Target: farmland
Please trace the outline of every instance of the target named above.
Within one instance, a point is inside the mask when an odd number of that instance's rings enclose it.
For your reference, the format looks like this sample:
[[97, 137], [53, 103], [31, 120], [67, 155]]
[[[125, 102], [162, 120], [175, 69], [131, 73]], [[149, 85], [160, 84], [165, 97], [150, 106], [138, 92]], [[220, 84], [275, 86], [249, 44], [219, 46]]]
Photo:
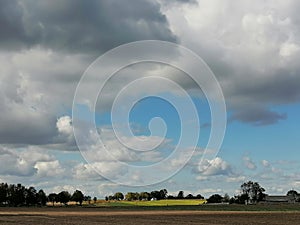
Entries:
[[[102, 207], [91, 207], [87, 208], [73, 207], [55, 207], [33, 208], [11, 208], [5, 207], [0, 209], [0, 224], [4, 225], [13, 224], [19, 224], [21, 225], [30, 224], [34, 225], [39, 224], [51, 225], [49, 224], [72, 224], [76, 225], [87, 224], [147, 224], [190, 224], [234, 224], [238, 225], [251, 224], [265, 224], [280, 225], [299, 224], [300, 218], [300, 212], [295, 205], [294, 211], [291, 208], [287, 211], [274, 211], [265, 211], [257, 209], [261, 211], [232, 211], [231, 206], [227, 209], [231, 211], [224, 211], [224, 207], [214, 206], [214, 210], [210, 210], [205, 206], [198, 209], [194, 206], [192, 208], [181, 206], [181, 208], [177, 207], [158, 207], [147, 209], [143, 207], [110, 207], [104, 206]], [[248, 209], [245, 206], [244, 210]]]
[[100, 206], [146, 206], [144, 207], [150, 206], [148, 207], [157, 206], [195, 206], [203, 204], [207, 201], [206, 200], [200, 199], [192, 199], [190, 200], [183, 199], [179, 200], [169, 200], [149, 201], [115, 201], [103, 202], [100, 201], [95, 205]]

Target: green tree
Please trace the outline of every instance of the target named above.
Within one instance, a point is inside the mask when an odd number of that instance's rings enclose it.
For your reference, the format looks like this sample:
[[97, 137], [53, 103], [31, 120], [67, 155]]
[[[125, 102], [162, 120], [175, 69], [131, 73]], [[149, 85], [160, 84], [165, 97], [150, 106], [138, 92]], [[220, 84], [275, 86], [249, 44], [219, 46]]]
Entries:
[[295, 200], [295, 201], [299, 202], [300, 200], [300, 195], [297, 191], [293, 190], [289, 190], [287, 193], [287, 196], [292, 196]]
[[159, 200], [161, 195], [159, 191], [155, 190], [157, 191], [152, 191], [151, 194], [150, 192], [151, 198]]
[[184, 192], [183, 191], [179, 191], [178, 196], [177, 194], [177, 199], [184, 199]]
[[70, 201], [71, 197], [70, 193], [67, 191], [63, 191], [59, 193], [57, 197], [58, 197], [58, 201], [62, 204], [67, 205], [68, 202]]
[[128, 192], [125, 196], [125, 199], [129, 201], [138, 200], [139, 198], [139, 193]]
[[291, 196], [296, 197], [298, 194], [298, 192], [294, 190], [290, 190], [287, 192], [287, 196]]
[[84, 201], [87, 201], [89, 205], [90, 203], [91, 205], [91, 200], [92, 200], [91, 196], [84, 196]]
[[217, 194], [214, 194], [210, 196], [207, 200], [208, 203], [221, 203], [223, 198], [221, 195]]
[[53, 203], [58, 202], [58, 195], [56, 193], [52, 193], [48, 195], [48, 201], [52, 202], [53, 207], [54, 205], [55, 204]]
[[197, 194], [199, 195], [196, 195], [196, 199], [204, 199], [204, 198], [201, 194]]
[[225, 194], [222, 201], [227, 203], [228, 202], [230, 201], [230, 197], [226, 192]]
[[124, 198], [124, 197], [123, 193], [119, 192], [118, 192], [114, 194], [114, 199], [118, 201], [125, 199]]
[[189, 194], [184, 198], [187, 199], [194, 199], [196, 197], [194, 196], [190, 193], [191, 194]]
[[150, 193], [146, 192], [141, 192], [139, 195], [139, 200], [150, 200]]
[[163, 189], [159, 191], [160, 195], [159, 199], [166, 199], [167, 197], [167, 193], [169, 192], [165, 189]]
[[38, 191], [37, 196], [37, 201], [39, 205], [44, 206], [45, 206], [47, 201], [47, 197], [44, 191], [42, 189]]
[[252, 203], [258, 202], [264, 199], [265, 196], [264, 191], [265, 193], [265, 189], [258, 184], [260, 183], [256, 182], [249, 181], [242, 184], [241, 187], [243, 194], [249, 195], [248, 196], [250, 201], [254, 202]]
[[7, 196], [8, 204], [11, 206], [17, 206], [24, 205], [25, 203], [26, 190], [24, 186], [20, 184], [14, 185], [15, 184], [11, 184], [10, 186], [9, 184]]
[[93, 199], [94, 203], [95, 205], [97, 201], [97, 197], [94, 197]]
[[7, 201], [8, 190], [8, 186], [7, 183], [1, 183], [0, 186], [0, 204], [5, 204]]
[[73, 196], [72, 194], [71, 200], [79, 203], [80, 207], [81, 206], [84, 199], [84, 195], [83, 194], [80, 190], [76, 190], [75, 192], [74, 190]]
[[25, 189], [25, 199], [26, 205], [36, 205], [37, 203], [37, 192], [35, 188], [34, 187], [30, 187], [27, 189]]

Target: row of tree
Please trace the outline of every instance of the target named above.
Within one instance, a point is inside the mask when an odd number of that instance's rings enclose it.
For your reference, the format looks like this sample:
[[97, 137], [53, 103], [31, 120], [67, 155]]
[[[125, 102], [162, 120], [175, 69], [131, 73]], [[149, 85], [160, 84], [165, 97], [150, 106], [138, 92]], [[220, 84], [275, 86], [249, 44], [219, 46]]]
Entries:
[[45, 205], [47, 201], [47, 197], [44, 191], [42, 190], [37, 191], [34, 187], [31, 187], [27, 188], [20, 184], [15, 185], [15, 184], [0, 183], [0, 205], [16, 206], [27, 205], [25, 206], [42, 205], [40, 206]]
[[[266, 196], [265, 189], [257, 182], [249, 181], [244, 183], [240, 186], [241, 194], [230, 197], [227, 193], [223, 196], [219, 194], [213, 194], [207, 199], [207, 203], [216, 203], [243, 204], [248, 203], [253, 204], [264, 200]], [[168, 195], [168, 192], [165, 188], [159, 191], [145, 192], [136, 193], [138, 192], [129, 192], [125, 195], [120, 192], [115, 193], [114, 195], [108, 196], [104, 199], [109, 200], [122, 200], [124, 199], [129, 201], [144, 200], [150, 200], [173, 199], [204, 199], [204, 197], [199, 194], [195, 196], [191, 194], [184, 196], [184, 192], [180, 191], [176, 196]], [[291, 195], [297, 200], [295, 201], [300, 201], [300, 194], [294, 190], [290, 190], [286, 195]]]
[[[83, 201], [87, 201], [90, 203], [92, 199], [90, 196], [86, 196], [79, 190], [74, 191], [72, 195], [67, 191], [62, 191], [58, 194], [52, 193], [47, 196], [45, 192], [42, 189], [38, 191], [33, 187], [27, 188], [21, 184], [16, 184], [18, 185], [13, 184], [1, 183], [0, 186], [0, 205], [5, 206], [45, 206], [47, 202], [57, 203], [66, 204], [70, 201], [74, 201], [81, 205]], [[94, 197], [94, 202], [98, 198]]]
[[[0, 205], [4, 206], [44, 206], [47, 202], [51, 202], [52, 204], [59, 203], [67, 205], [69, 201], [74, 201], [81, 206], [84, 200], [90, 204], [92, 200], [91, 196], [86, 196], [79, 190], [74, 191], [72, 195], [67, 191], [62, 191], [59, 193], [52, 193], [47, 196], [45, 192], [42, 189], [38, 191], [33, 187], [27, 188], [21, 184], [14, 184], [0, 183]], [[207, 200], [208, 203], [235, 203], [239, 204], [252, 203], [256, 203], [265, 199], [265, 189], [256, 182], [249, 181], [244, 183], [240, 186], [242, 194], [231, 197], [227, 194], [223, 196], [216, 194], [211, 195]], [[176, 196], [168, 195], [168, 192], [165, 188], [160, 190], [156, 190], [149, 192], [129, 192], [125, 195], [119, 191], [113, 195], [105, 197], [106, 200], [115, 200], [119, 201], [121, 200], [136, 201], [138, 200], [143, 201], [167, 199], [205, 199], [201, 194], [195, 195], [189, 194], [185, 196], [183, 191], [179, 191]], [[300, 195], [296, 190], [291, 190], [286, 194], [289, 196], [293, 196], [296, 201], [300, 202]], [[98, 200], [95, 196], [93, 199], [94, 203]]]
[[[52, 193], [48, 195], [48, 201], [52, 203], [53, 206], [55, 203], [59, 203], [67, 205], [67, 204], [69, 201], [73, 201], [80, 205], [82, 205], [83, 201], [89, 202], [87, 203], [90, 204], [92, 200], [91, 196], [85, 196], [80, 190], [76, 190], [72, 195], [67, 191], [63, 191], [57, 194], [58, 193]], [[94, 204], [97, 200], [97, 197], [95, 197], [93, 198]]]
[[177, 196], [169, 195], [168, 196], [168, 192], [165, 188], [160, 190], [156, 190], [149, 192], [139, 192], [141, 193], [135, 192], [128, 192], [128, 193], [124, 195], [123, 193], [119, 192], [115, 193], [114, 195], [106, 196], [105, 199], [106, 201], [111, 200], [116, 200], [120, 201], [121, 200], [134, 201], [138, 200], [143, 201], [157, 200], [168, 199], [204, 199], [204, 197], [203, 196], [199, 194], [195, 196], [191, 194], [189, 194], [186, 196], [184, 196], [184, 192], [180, 190]]

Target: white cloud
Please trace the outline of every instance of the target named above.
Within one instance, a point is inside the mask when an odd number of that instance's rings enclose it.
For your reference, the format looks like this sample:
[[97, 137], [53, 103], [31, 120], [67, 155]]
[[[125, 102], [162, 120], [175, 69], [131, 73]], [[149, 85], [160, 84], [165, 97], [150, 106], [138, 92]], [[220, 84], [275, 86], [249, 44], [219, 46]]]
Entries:
[[270, 167], [270, 165], [269, 161], [265, 160], [262, 160], [261, 162], [264, 167]]
[[224, 175], [232, 175], [233, 173], [232, 168], [230, 164], [219, 157], [217, 157], [211, 160], [204, 159], [202, 163], [200, 164], [198, 168], [200, 173], [203, 175], [207, 176]]
[[37, 169], [37, 176], [42, 177], [54, 177], [57, 179], [63, 175], [65, 171], [60, 164], [61, 163], [57, 160], [53, 161], [43, 162], [37, 162], [34, 167], [35, 168]]
[[206, 189], [200, 189], [199, 192], [204, 195], [208, 196], [212, 194], [220, 194], [223, 190], [219, 188], [218, 189], [208, 188]]
[[254, 170], [258, 167], [256, 165], [249, 156], [245, 156], [244, 158], [243, 156], [244, 165], [250, 170]]
[[283, 57], [287, 57], [291, 56], [296, 53], [299, 52], [300, 49], [299, 45], [298, 45], [294, 43], [283, 43], [280, 47], [280, 55]]
[[240, 175], [242, 176], [228, 177], [227, 176], [226, 181], [229, 182], [244, 182], [246, 180], [246, 176]]
[[71, 135], [73, 132], [72, 124], [71, 119], [69, 116], [65, 116], [58, 118], [56, 124], [56, 126], [59, 132], [63, 133], [61, 134]]
[[73, 177], [76, 179], [82, 180], [95, 179], [102, 179], [102, 178], [95, 170], [90, 164], [79, 163], [79, 164], [74, 167], [73, 170]]
[[35, 167], [36, 162], [43, 160], [48, 161], [52, 159], [52, 157], [45, 153], [38, 152], [33, 150], [26, 150], [28, 149], [18, 150], [12, 149], [5, 147], [0, 146], [0, 161], [2, 162], [0, 165], [0, 172], [2, 175], [23, 176], [32, 176], [37, 173], [37, 169]]

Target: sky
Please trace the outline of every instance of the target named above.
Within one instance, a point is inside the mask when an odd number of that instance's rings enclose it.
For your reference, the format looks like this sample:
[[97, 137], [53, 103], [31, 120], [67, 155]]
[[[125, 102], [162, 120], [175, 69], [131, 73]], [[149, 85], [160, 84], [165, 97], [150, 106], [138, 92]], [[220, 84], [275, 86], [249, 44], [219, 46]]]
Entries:
[[[291, 189], [300, 190], [300, 144], [299, 140], [300, 108], [300, 16], [298, 12], [300, 2], [296, 0], [244, 0], [240, 1], [228, 0], [129, 0], [91, 0], [35, 1], [1, 0], [0, 8], [0, 182], [20, 183], [50, 192], [82, 190], [85, 194], [102, 198], [118, 191], [127, 192], [159, 190], [165, 188], [174, 195], [183, 190], [185, 194], [201, 194], [206, 197], [216, 193], [234, 195], [240, 192], [239, 187], [244, 182], [250, 180], [259, 182], [269, 194], [284, 194]], [[214, 129], [221, 144], [209, 145], [210, 136]], [[126, 66], [119, 68], [123, 61], [129, 61]], [[136, 61], [144, 58], [154, 59], [149, 61]], [[199, 61], [193, 61], [195, 54], [199, 57]], [[89, 100], [94, 93], [95, 100]], [[226, 114], [222, 110], [226, 105]]]

